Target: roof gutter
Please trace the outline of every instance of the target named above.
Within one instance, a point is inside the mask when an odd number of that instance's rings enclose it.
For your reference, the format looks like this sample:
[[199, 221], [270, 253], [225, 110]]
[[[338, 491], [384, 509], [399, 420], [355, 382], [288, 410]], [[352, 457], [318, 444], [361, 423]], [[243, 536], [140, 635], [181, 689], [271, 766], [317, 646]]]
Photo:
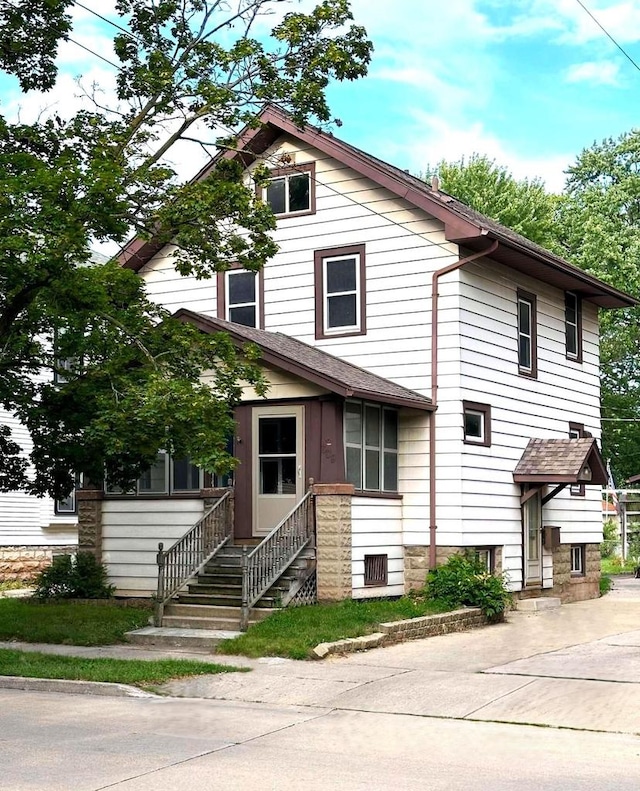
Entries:
[[[499, 243], [496, 239], [488, 248], [461, 259], [434, 272], [432, 278], [431, 345], [431, 399], [433, 408], [437, 409], [438, 369], [438, 330], [439, 326], [438, 307], [438, 287], [440, 278], [444, 275], [459, 269], [477, 259], [491, 255], [497, 250]], [[429, 568], [434, 569], [436, 565], [436, 457], [436, 437], [435, 424], [437, 411], [434, 411], [431, 416], [429, 450]]]

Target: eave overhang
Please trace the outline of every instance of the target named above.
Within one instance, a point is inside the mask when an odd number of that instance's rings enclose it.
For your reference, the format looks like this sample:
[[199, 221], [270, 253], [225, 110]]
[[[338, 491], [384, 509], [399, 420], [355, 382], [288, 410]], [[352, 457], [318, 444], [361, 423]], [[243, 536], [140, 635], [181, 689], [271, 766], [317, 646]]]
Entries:
[[430, 399], [393, 383], [369, 372], [364, 373], [371, 379], [373, 384], [377, 381], [383, 386], [390, 385], [396, 392], [377, 391], [375, 387], [363, 388], [345, 381], [339, 377], [322, 370], [294, 359], [279, 350], [269, 347], [269, 335], [308, 348], [315, 356], [320, 355], [327, 359], [328, 367], [335, 365], [356, 371], [364, 371], [317, 348], [280, 334], [260, 330], [253, 333], [256, 337], [248, 337], [241, 326], [234, 327], [232, 323], [210, 318], [186, 309], [180, 309], [174, 314], [174, 318], [192, 324], [205, 333], [223, 332], [227, 333], [236, 347], [240, 349], [249, 343], [255, 343], [260, 349], [260, 362], [282, 370], [344, 398], [355, 398], [393, 406], [429, 411], [434, 409]]

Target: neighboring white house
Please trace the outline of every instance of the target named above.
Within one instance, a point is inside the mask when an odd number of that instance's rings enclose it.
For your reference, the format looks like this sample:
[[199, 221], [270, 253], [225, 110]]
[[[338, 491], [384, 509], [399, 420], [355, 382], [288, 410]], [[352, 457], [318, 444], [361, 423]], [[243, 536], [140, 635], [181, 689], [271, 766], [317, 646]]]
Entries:
[[[597, 595], [602, 528], [601, 488], [606, 476], [597, 444], [600, 434], [598, 308], [626, 308], [636, 301], [478, 213], [443, 192], [310, 126], [301, 131], [279, 108], [266, 107], [260, 128], [242, 135], [248, 180], [255, 163], [272, 167], [272, 178], [262, 194], [279, 218], [274, 236], [280, 250], [258, 275], [234, 268], [207, 282], [175, 273], [171, 247], [135, 239], [122, 251], [121, 262], [145, 279], [151, 297], [207, 333], [225, 329], [239, 345], [250, 339], [262, 347], [265, 372], [272, 385], [266, 400], [249, 391], [236, 413], [235, 539], [263, 536], [302, 498], [311, 477], [326, 500], [318, 512], [316, 544], [320, 597], [398, 595], [423, 582], [428, 567], [465, 547], [476, 551], [492, 567], [506, 572], [511, 590], [529, 595], [556, 592], [567, 600]], [[202, 478], [161, 456], [155, 469], [138, 488], [138, 497], [107, 496], [101, 501], [100, 534], [94, 542], [121, 594], [147, 595], [155, 589], [155, 555], [158, 539], [170, 545], [203, 513]], [[339, 499], [331, 513], [331, 495]]]
[[[21, 492], [0, 492], [0, 581], [13, 580], [28, 581], [51, 562], [53, 554], [74, 552], [77, 547], [77, 512], [74, 494], [62, 502], [55, 503], [51, 498], [40, 498]], [[12, 431], [12, 438], [20, 444], [27, 455], [32, 445], [28, 432], [12, 414], [0, 409], [0, 425], [8, 425]]]
[[[64, 500], [56, 502], [50, 497], [39, 498], [20, 491], [0, 492], [0, 581], [11, 580], [28, 581], [49, 564], [54, 555], [75, 552], [78, 544], [77, 507], [75, 492]], [[13, 414], [0, 408], [0, 425], [8, 426], [11, 430], [13, 439], [22, 447], [25, 456], [29, 455], [32, 445], [28, 431]], [[109, 259], [100, 253], [93, 251], [89, 264], [104, 263]]]

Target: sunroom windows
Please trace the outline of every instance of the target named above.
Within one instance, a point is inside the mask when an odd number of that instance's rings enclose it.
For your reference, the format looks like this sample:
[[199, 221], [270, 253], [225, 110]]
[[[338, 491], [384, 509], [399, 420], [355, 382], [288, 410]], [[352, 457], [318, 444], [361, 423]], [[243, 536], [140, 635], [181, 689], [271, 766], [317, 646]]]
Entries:
[[112, 494], [159, 495], [166, 495], [177, 493], [199, 492], [203, 485], [203, 471], [187, 458], [173, 458], [163, 450], [156, 455], [156, 461], [146, 470], [142, 474], [129, 491], [125, 492], [118, 488], [107, 485], [107, 492]]
[[398, 486], [398, 411], [377, 405], [354, 401], [348, 401], [345, 408], [345, 456], [346, 480], [354, 485], [356, 490], [370, 491], [397, 492]]

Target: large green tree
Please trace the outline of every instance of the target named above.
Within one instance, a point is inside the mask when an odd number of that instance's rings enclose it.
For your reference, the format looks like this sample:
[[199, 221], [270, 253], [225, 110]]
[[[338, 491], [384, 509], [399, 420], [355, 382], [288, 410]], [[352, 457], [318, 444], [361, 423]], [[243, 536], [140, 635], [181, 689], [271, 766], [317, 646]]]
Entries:
[[[558, 208], [556, 230], [558, 249], [567, 259], [614, 286], [640, 297], [640, 131], [634, 130], [615, 139], [607, 139], [582, 151], [568, 171], [567, 187]], [[601, 368], [603, 432], [603, 453], [610, 458], [617, 486], [623, 485], [628, 477], [640, 473], [640, 308], [601, 312]]]
[[442, 189], [478, 211], [543, 246], [549, 247], [554, 241], [554, 214], [555, 198], [546, 191], [543, 182], [538, 178], [517, 180], [506, 167], [483, 155], [474, 152], [470, 157], [451, 162], [442, 161], [435, 167], [441, 182]]
[[[280, 9], [280, 0], [118, 0], [112, 60], [117, 68], [113, 101], [101, 100], [70, 117], [44, 113], [34, 124], [0, 118], [0, 406], [16, 414], [29, 430], [34, 446], [29, 468], [7, 426], [0, 426], [0, 487], [62, 496], [72, 487], [72, 470], [84, 470], [97, 479], [105, 469], [114, 484], [132, 480], [162, 447], [215, 471], [231, 462], [224, 450], [231, 425], [230, 407], [239, 397], [238, 380], [258, 380], [250, 355], [239, 359], [225, 337], [207, 338], [171, 318], [147, 298], [141, 279], [116, 265], [87, 266], [92, 240], [123, 242], [133, 233], [176, 241], [178, 271], [205, 278], [235, 262], [257, 270], [277, 250], [270, 233], [275, 226], [271, 212], [244, 183], [240, 165], [224, 160], [207, 180], [189, 183], [180, 178], [168, 158], [180, 140], [205, 145], [217, 137], [232, 148], [238, 128], [254, 122], [261, 104], [272, 100], [289, 110], [301, 125], [309, 117], [322, 123], [332, 120], [324, 92], [330, 80], [351, 80], [365, 74], [372, 49], [361, 26], [354, 25], [347, 0], [323, 0], [311, 13], [282, 13], [269, 35], [261, 33], [267, 12]], [[56, 53], [60, 40], [75, 40], [69, 9], [73, 0], [15, 0], [0, 5], [0, 68], [18, 79], [23, 90], [49, 90], [57, 84]], [[199, 384], [203, 368], [217, 371], [212, 388]], [[51, 378], [62, 360], [67, 360], [55, 383]]]

